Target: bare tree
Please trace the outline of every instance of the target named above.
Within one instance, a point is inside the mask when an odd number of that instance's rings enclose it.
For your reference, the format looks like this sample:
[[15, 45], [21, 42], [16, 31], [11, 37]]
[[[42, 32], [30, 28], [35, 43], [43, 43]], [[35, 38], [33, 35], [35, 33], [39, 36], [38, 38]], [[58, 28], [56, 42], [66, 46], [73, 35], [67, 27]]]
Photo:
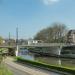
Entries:
[[67, 30], [69, 30], [67, 28], [64, 24], [58, 23], [53, 23], [51, 26], [44, 29], [37, 33], [35, 37], [34, 38], [34, 39], [39, 40], [43, 40], [45, 42], [65, 42], [66, 38], [65, 38]]

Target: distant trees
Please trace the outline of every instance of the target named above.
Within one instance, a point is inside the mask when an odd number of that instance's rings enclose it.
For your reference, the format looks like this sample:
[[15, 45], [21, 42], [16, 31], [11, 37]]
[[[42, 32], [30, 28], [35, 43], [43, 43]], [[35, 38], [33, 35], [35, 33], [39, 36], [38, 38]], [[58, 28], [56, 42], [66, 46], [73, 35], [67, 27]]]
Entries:
[[4, 44], [3, 43], [3, 39], [0, 35], [0, 45]]
[[68, 30], [66, 26], [64, 24], [58, 23], [53, 23], [51, 26], [44, 29], [40, 31], [35, 35], [34, 39], [37, 40], [43, 40], [45, 42], [50, 43], [54, 43], [52, 42], [57, 43], [61, 43], [59, 42], [63, 43], [61, 42], [66, 42], [66, 35]]

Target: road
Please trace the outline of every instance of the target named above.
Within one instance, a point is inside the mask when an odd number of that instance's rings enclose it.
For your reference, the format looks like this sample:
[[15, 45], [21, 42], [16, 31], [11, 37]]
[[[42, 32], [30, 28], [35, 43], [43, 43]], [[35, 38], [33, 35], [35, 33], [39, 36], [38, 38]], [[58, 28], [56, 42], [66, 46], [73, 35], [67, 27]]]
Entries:
[[12, 71], [14, 75], [62, 75], [60, 74], [49, 71], [40, 69], [41, 68], [38, 68], [30, 66], [24, 65], [14, 62], [12, 58], [8, 57], [4, 60], [4, 62], [8, 68]]

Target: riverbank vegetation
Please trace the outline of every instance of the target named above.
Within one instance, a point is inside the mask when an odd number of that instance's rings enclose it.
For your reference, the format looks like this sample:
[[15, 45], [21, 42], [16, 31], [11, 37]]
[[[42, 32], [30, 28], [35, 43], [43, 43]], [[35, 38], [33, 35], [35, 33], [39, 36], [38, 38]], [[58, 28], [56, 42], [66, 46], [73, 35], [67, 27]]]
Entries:
[[11, 71], [6, 68], [8, 67], [6, 67], [2, 64], [0, 64], [0, 75], [13, 75]]
[[2, 51], [0, 51], [0, 75], [13, 75], [11, 71], [6, 67], [3, 61], [4, 57], [2, 53]]
[[51, 26], [44, 29], [43, 29], [36, 34], [34, 38], [36, 40], [42, 40], [43, 42], [50, 43], [63, 43], [67, 42], [66, 36], [68, 31], [68, 29], [64, 24], [58, 23], [53, 23]]
[[17, 61], [19, 61], [23, 63], [27, 63], [28, 65], [28, 63], [34, 65], [32, 66], [37, 66], [41, 68], [45, 68], [46, 69], [51, 70], [51, 69], [57, 72], [57, 71], [61, 73], [64, 73], [66, 75], [67, 72], [67, 75], [69, 74], [74, 75], [75, 73], [75, 69], [69, 68], [68, 67], [56, 66], [48, 64], [47, 64], [40, 62], [28, 60], [24, 59], [20, 57], [16, 57]]

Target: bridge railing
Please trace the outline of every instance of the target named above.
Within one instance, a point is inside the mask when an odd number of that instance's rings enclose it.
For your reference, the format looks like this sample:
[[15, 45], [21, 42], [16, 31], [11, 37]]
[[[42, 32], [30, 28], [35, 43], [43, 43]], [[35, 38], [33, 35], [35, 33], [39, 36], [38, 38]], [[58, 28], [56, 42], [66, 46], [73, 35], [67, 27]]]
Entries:
[[[75, 43], [31, 43], [33, 44], [29, 44], [19, 45], [20, 46], [33, 46], [42, 47], [43, 45], [43, 47], [56, 46], [70, 46], [75, 45]], [[16, 45], [0, 45], [0, 47], [16, 47]]]
[[43, 45], [43, 47], [56, 46], [62, 46], [66, 44], [64, 43], [32, 43], [32, 44], [20, 45], [21, 46], [33, 46], [42, 47]]

